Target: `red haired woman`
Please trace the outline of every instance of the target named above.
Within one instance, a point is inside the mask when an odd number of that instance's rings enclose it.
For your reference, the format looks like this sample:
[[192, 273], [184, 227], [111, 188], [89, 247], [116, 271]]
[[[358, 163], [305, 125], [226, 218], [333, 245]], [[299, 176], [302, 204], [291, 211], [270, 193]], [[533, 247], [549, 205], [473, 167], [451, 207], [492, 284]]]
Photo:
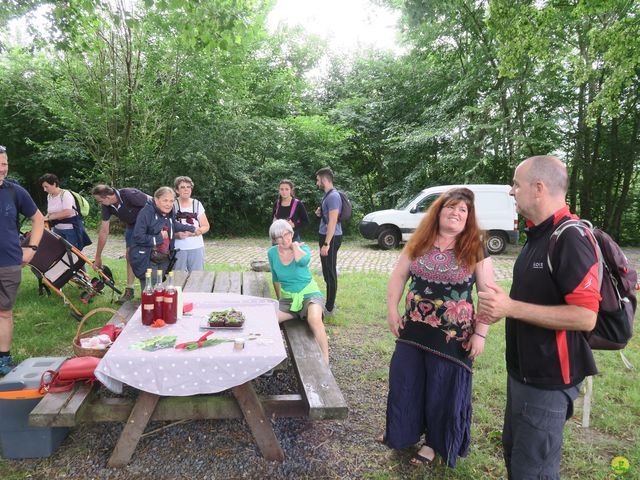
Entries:
[[[466, 456], [470, 443], [472, 371], [473, 359], [483, 352], [488, 326], [475, 321], [472, 293], [473, 285], [481, 292], [494, 283], [492, 262], [483, 245], [475, 213], [473, 192], [465, 188], [454, 188], [444, 193], [432, 204], [404, 249], [390, 277], [387, 296], [389, 328], [397, 340], [390, 366], [386, 432], [377, 439], [392, 448], [402, 449], [417, 443], [424, 433], [424, 443], [411, 459], [413, 465], [429, 465], [438, 453], [450, 467], [454, 467], [459, 456]], [[399, 314], [398, 307], [408, 279], [409, 285], [403, 316]]]

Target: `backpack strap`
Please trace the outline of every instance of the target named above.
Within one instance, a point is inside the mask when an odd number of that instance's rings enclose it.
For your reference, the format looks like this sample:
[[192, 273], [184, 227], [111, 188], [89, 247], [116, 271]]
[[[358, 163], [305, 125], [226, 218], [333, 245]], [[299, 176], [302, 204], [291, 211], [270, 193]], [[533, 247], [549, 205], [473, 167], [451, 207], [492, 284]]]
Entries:
[[274, 209], [274, 218], [278, 218], [277, 217], [279, 211], [280, 203], [280, 197], [278, 197], [275, 202]]
[[4, 186], [10, 193], [11, 198], [14, 205], [16, 209], [16, 229], [20, 235], [20, 229], [23, 221], [20, 221], [20, 217], [21, 213], [20, 212], [18, 203], [16, 190], [14, 184], [10, 181], [5, 178], [3, 182]]
[[602, 285], [604, 269], [606, 266], [604, 261], [602, 252], [593, 232], [593, 226], [588, 220], [572, 220], [574, 219], [564, 222], [555, 229], [550, 238], [549, 245], [549, 249], [547, 253], [547, 263], [550, 273], [553, 273], [553, 268], [551, 260], [554, 252], [556, 243], [563, 232], [570, 228], [577, 228], [585, 232], [590, 239], [596, 254], [598, 265], [598, 290], [600, 290]]
[[181, 212], [180, 208], [179, 201], [177, 198], [174, 202], [174, 208], [176, 212], [176, 213]]
[[77, 200], [73, 194], [70, 190], [62, 189], [61, 188], [62, 192], [60, 196], [61, 202], [62, 205], [64, 201], [64, 197], [63, 199], [65, 193], [69, 193], [72, 197], [72, 210], [77, 214], [75, 215], [81, 216], [81, 214], [79, 210], [79, 205], [77, 204]]
[[290, 221], [293, 218], [296, 208], [299, 202], [298, 199], [294, 198], [292, 202], [291, 208], [289, 216]]

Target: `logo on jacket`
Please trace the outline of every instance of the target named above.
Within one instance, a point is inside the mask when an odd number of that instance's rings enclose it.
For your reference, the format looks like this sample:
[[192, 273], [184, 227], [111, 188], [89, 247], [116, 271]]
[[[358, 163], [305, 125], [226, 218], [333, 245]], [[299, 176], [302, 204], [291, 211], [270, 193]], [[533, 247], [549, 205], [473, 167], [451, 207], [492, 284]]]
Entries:
[[533, 262], [532, 264], [532, 268], [535, 269], [543, 269], [544, 267], [544, 262]]

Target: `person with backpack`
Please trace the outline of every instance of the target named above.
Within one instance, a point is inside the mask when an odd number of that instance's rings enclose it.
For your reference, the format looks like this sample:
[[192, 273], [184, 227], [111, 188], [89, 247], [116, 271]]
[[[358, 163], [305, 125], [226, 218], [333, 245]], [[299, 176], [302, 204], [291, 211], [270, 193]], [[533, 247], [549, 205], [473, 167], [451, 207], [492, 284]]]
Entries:
[[135, 276], [140, 280], [141, 286], [145, 286], [145, 273], [147, 269], [162, 270], [164, 277], [172, 268], [172, 259], [176, 235], [180, 232], [190, 232], [201, 237], [201, 229], [192, 224], [182, 224], [176, 218], [175, 207], [175, 192], [173, 188], [166, 186], [162, 186], [155, 191], [153, 199], [148, 201], [144, 208], [138, 214], [133, 231], [132, 244], [130, 250], [130, 262]]
[[565, 200], [568, 187], [567, 168], [561, 160], [552, 156], [534, 156], [525, 160], [516, 168], [510, 194], [515, 197], [518, 213], [526, 217], [527, 241], [514, 264], [513, 281], [509, 295], [497, 286], [490, 287], [489, 291], [479, 292], [478, 320], [489, 325], [506, 316], [506, 337], [507, 397], [502, 439], [506, 468], [510, 479], [533, 478], [559, 479], [564, 424], [573, 414], [573, 403], [577, 397], [584, 378], [598, 372], [586, 334], [595, 328], [599, 307], [599, 263], [593, 238], [577, 228], [570, 228], [557, 238], [550, 269], [547, 260], [552, 235], [563, 223], [578, 218], [570, 212]]
[[322, 271], [326, 286], [326, 297], [325, 314], [334, 315], [338, 283], [337, 278], [337, 253], [341, 245], [342, 233], [342, 228], [340, 215], [343, 207], [342, 197], [333, 185], [334, 176], [333, 171], [328, 167], [319, 169], [316, 173], [316, 184], [319, 189], [324, 192], [320, 207], [316, 208], [316, 215], [321, 218], [319, 229], [319, 242]]
[[196, 199], [192, 198], [194, 183], [189, 176], [177, 176], [174, 181], [176, 196], [174, 207], [177, 221], [183, 224], [192, 225], [198, 229], [198, 235], [192, 232], [176, 232], [175, 247], [177, 251], [176, 256], [175, 270], [189, 271], [203, 271], [205, 262], [203, 236], [211, 228], [204, 207], [201, 202]]
[[[6, 147], [0, 145], [0, 203], [3, 213], [0, 217], [0, 267], [0, 375], [7, 375], [15, 367], [10, 350], [13, 332], [13, 316], [12, 311], [16, 300], [18, 288], [21, 282], [22, 267], [31, 261], [37, 250], [44, 231], [44, 218], [27, 191], [23, 188], [7, 179], [9, 165]], [[26, 245], [21, 244], [19, 226], [19, 214], [31, 219], [31, 231]]]
[[76, 200], [71, 191], [60, 188], [59, 178], [55, 174], [48, 173], [40, 177], [39, 182], [42, 186], [43, 190], [47, 193], [47, 214], [45, 218], [53, 232], [66, 240], [71, 244], [80, 250], [92, 243], [86, 232], [82, 216], [79, 208], [76, 204]]
[[117, 189], [104, 184], [98, 184], [92, 190], [92, 194], [97, 202], [101, 205], [101, 214], [102, 222], [99, 230], [94, 265], [98, 268], [102, 266], [102, 253], [107, 241], [109, 233], [111, 216], [116, 215], [125, 225], [125, 234], [127, 273], [127, 285], [122, 296], [115, 301], [118, 305], [134, 299], [134, 292], [135, 276], [130, 263], [130, 249], [133, 243], [133, 231], [139, 213], [152, 197], [136, 188], [125, 188]]
[[300, 229], [309, 223], [307, 212], [302, 201], [294, 197], [294, 185], [292, 181], [287, 179], [282, 179], [279, 185], [279, 194], [278, 198], [274, 204], [272, 211], [272, 223], [279, 219], [285, 219], [294, 230], [293, 242], [301, 242], [300, 233]]

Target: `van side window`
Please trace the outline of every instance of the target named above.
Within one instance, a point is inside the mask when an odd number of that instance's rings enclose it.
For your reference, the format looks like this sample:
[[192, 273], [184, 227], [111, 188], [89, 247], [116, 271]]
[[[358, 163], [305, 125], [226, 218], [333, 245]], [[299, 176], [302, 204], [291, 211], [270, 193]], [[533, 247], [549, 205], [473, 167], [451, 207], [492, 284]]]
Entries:
[[434, 194], [436, 195], [429, 195], [424, 198], [421, 200], [419, 202], [413, 210], [414, 213], [424, 213], [439, 196], [439, 194]]

